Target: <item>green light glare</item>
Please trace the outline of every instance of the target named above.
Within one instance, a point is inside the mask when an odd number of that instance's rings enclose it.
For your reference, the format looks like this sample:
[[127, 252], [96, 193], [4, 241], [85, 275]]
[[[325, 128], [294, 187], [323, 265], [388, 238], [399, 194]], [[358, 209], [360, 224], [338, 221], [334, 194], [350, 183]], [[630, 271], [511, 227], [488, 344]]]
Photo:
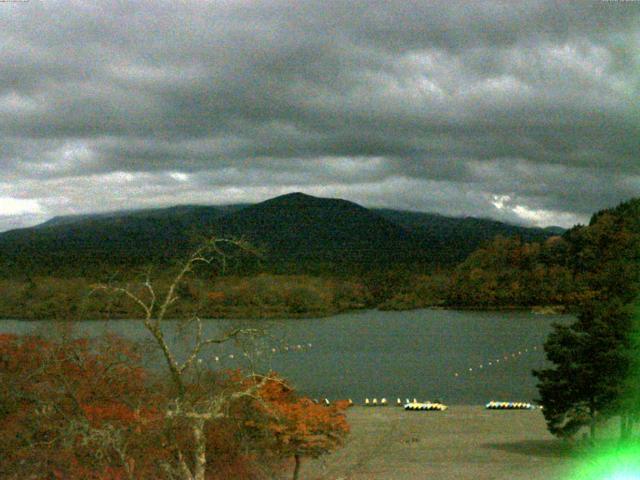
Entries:
[[640, 445], [636, 443], [627, 445], [619, 446], [605, 450], [597, 449], [583, 459], [577, 469], [569, 478], [569, 480], [640, 480]]

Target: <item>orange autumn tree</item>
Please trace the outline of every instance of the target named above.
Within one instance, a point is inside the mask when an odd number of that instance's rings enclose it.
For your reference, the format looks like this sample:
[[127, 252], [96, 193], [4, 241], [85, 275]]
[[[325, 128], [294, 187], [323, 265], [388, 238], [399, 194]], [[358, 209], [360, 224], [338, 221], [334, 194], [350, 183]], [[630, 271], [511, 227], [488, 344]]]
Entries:
[[[8, 480], [105, 480], [180, 479], [184, 477], [173, 468], [180, 453], [192, 448], [192, 433], [189, 422], [167, 416], [174, 394], [172, 384], [145, 371], [132, 345], [116, 337], [93, 339], [46, 339], [39, 337], [0, 334], [0, 478]], [[207, 451], [211, 452], [205, 475], [206, 480], [255, 480], [273, 478], [284, 466], [279, 453], [268, 451], [277, 443], [262, 440], [255, 442], [245, 437], [241, 427], [246, 415], [255, 410], [243, 410], [230, 405], [231, 412], [208, 423], [203, 431]], [[208, 372], [210, 378], [186, 384], [187, 396], [224, 393], [226, 397], [250, 387], [251, 383], [241, 371], [231, 372]]]
[[273, 374], [270, 380], [261, 387], [259, 394], [260, 401], [255, 405], [265, 416], [263, 422], [251, 420], [245, 422], [250, 429], [262, 429], [270, 446], [270, 450], [280, 457], [292, 457], [295, 462], [293, 479], [298, 480], [303, 457], [317, 458], [342, 446], [349, 431], [349, 427], [344, 412], [347, 406], [347, 402], [339, 402], [328, 406], [314, 403], [311, 399], [297, 395], [291, 386]]
[[133, 480], [158, 473], [150, 459], [160, 459], [158, 427], [161, 419], [153, 407], [153, 397], [146, 388], [146, 373], [139, 365], [139, 358], [128, 343], [116, 338], [108, 338], [95, 341], [80, 339], [46, 340], [33, 336], [0, 335], [0, 477], [8, 479], [31, 478], [87, 479], [94, 480]]

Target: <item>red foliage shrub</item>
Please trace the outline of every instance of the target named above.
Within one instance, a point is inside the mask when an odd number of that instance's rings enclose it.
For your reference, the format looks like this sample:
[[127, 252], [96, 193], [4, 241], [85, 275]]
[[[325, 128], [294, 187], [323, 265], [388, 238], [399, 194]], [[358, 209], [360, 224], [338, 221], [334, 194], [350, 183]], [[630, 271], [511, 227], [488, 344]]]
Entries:
[[140, 454], [144, 441], [141, 431], [146, 430], [158, 412], [144, 404], [152, 399], [145, 382], [147, 374], [139, 365], [139, 358], [127, 342], [113, 337], [94, 342], [82, 339], [54, 342], [31, 336], [1, 335], [0, 343], [0, 478], [25, 478], [45, 474], [67, 479], [124, 479], [126, 471], [137, 465], [137, 471], [149, 470], [145, 456]]
[[[164, 469], [182, 455], [189, 459], [193, 458], [193, 425], [183, 418], [174, 418], [167, 414], [175, 405], [175, 394], [167, 382], [153, 382], [132, 345], [114, 336], [94, 341], [83, 339], [49, 341], [33, 336], [2, 335], [0, 337], [0, 478], [12, 480], [27, 478], [46, 478], [104, 480], [165, 478]], [[274, 377], [264, 382], [262, 377], [245, 378], [238, 370], [211, 374], [209, 380], [188, 385], [187, 398], [206, 398], [219, 392], [248, 391], [250, 385], [262, 385], [258, 392], [229, 403], [227, 414], [206, 422], [207, 480], [243, 480], [267, 478], [284, 467], [290, 457], [318, 456], [337, 448], [348, 431], [342, 405], [326, 407], [299, 396], [281, 379]]]

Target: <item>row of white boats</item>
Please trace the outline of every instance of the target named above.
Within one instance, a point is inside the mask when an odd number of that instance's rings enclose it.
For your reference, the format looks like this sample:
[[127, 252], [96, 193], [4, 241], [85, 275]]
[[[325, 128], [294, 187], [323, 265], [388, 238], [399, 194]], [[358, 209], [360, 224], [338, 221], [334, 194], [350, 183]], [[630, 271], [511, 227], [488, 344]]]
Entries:
[[[448, 406], [439, 401], [430, 401], [420, 402], [414, 397], [411, 401], [408, 397], [404, 402], [398, 397], [396, 401], [396, 406], [402, 407], [406, 410], [439, 411], [447, 410]], [[527, 402], [512, 402], [496, 401], [492, 400], [485, 405], [485, 408], [491, 410], [534, 410], [536, 406]], [[389, 401], [385, 398], [381, 398], [378, 402], [377, 398], [370, 399], [366, 398], [363, 405], [367, 407], [380, 407], [389, 406]], [[326, 398], [322, 401], [329, 406], [331, 402]], [[352, 400], [348, 399], [349, 407], [354, 405]]]

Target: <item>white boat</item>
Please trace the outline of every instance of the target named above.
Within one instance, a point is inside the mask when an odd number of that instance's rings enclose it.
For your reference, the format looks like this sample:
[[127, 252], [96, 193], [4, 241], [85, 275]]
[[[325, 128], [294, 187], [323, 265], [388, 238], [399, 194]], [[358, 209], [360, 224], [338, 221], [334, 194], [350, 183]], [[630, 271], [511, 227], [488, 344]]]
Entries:
[[424, 411], [444, 411], [448, 409], [447, 405], [441, 403], [429, 402], [411, 402], [404, 405], [404, 410], [419, 411], [417, 410]]

